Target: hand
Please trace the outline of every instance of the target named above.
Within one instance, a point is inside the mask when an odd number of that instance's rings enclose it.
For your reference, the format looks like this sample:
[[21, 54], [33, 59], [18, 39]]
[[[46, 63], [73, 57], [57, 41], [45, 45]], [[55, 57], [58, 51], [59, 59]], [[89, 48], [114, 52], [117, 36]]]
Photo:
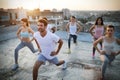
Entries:
[[104, 55], [102, 54], [105, 54], [105, 51], [101, 50], [100, 53], [100, 54]]
[[114, 56], [118, 53], [115, 52], [111, 52], [111, 55]]
[[38, 48], [38, 51], [41, 52], [42, 52], [41, 49]]
[[22, 40], [22, 38], [18, 38], [20, 39], [21, 42]]
[[74, 32], [77, 34], [78, 34], [78, 32]]
[[52, 51], [50, 55], [51, 56], [53, 56], [57, 54], [55, 51]]

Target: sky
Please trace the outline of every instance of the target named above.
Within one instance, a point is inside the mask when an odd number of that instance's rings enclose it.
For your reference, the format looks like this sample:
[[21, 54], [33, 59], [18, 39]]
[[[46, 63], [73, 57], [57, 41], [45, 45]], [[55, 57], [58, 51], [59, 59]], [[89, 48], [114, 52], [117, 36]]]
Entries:
[[40, 10], [51, 9], [49, 10], [55, 9], [60, 10], [64, 8], [67, 8], [71, 10], [120, 10], [120, 0], [0, 0], [0, 8], [6, 8], [4, 9], [9, 8], [14, 8], [23, 7], [23, 8], [32, 10], [36, 8], [40, 8]]

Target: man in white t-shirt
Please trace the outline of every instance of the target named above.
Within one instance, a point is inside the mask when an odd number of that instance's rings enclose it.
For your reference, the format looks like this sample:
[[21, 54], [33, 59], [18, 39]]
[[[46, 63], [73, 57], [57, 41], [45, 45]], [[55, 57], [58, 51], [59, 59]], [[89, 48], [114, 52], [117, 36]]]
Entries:
[[[33, 80], [37, 80], [38, 71], [39, 67], [47, 61], [48, 61], [58, 66], [63, 64], [63, 70], [66, 69], [66, 62], [64, 60], [60, 60], [60, 62], [56, 56], [59, 52], [63, 44], [63, 42], [58, 36], [54, 34], [49, 31], [46, 30], [48, 22], [47, 24], [47, 21], [44, 19], [40, 19], [38, 22], [38, 31], [34, 33], [34, 37], [37, 42], [39, 50], [40, 50], [40, 53], [37, 60], [34, 65], [33, 70]], [[57, 43], [58, 43], [58, 46], [54, 45]], [[58, 49], [55, 49], [56, 48]]]

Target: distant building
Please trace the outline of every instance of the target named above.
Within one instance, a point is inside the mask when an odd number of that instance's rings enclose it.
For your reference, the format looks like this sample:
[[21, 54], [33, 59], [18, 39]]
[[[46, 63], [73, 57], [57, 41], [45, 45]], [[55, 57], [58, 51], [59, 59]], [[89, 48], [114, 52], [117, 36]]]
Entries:
[[3, 24], [9, 25], [9, 19], [10, 21], [9, 13], [6, 11], [0, 10], [0, 25], [5, 25]]
[[27, 18], [27, 10], [23, 9], [18, 9], [17, 14], [16, 22], [17, 21], [19, 21], [23, 18]]
[[63, 15], [65, 16], [63, 16], [65, 20], [69, 19], [69, 18], [71, 15], [70, 10], [66, 8], [64, 9], [62, 9]]
[[53, 12], [49, 10], [44, 10], [44, 11], [40, 13], [40, 17], [47, 17], [50, 22], [56, 25], [54, 26], [58, 28], [57, 29], [61, 27], [63, 24], [64, 19], [63, 16], [63, 12]]
[[10, 19], [9, 17], [10, 24], [16, 24], [16, 20], [18, 17], [18, 9], [8, 9], [7, 12], [8, 12]]
[[33, 10], [27, 11], [27, 17], [28, 17], [30, 22], [33, 22], [38, 20], [40, 16], [40, 9], [35, 9]]
[[57, 9], [53, 8], [55, 9], [52, 9], [52, 12], [57, 12]]
[[61, 12], [57, 12], [55, 8], [53, 11], [47, 10], [45, 10], [41, 12], [40, 9], [35, 9], [31, 11], [29, 11], [25, 9], [21, 8], [16, 8], [18, 9], [0, 9], [0, 25], [4, 25], [8, 24], [8, 25], [12, 24], [16, 24], [18, 22], [23, 18], [28, 18], [30, 22], [36, 22], [39, 18], [46, 17], [47, 17], [50, 22], [56, 25], [54, 26], [57, 27], [57, 28], [61, 26], [62, 26], [64, 19], [63, 15], [64, 17], [64, 15], [62, 11]]
[[0, 9], [0, 25], [5, 25], [5, 26], [13, 24], [13, 25], [17, 23], [17, 21], [20, 21], [23, 17], [27, 17], [26, 10], [22, 9]]

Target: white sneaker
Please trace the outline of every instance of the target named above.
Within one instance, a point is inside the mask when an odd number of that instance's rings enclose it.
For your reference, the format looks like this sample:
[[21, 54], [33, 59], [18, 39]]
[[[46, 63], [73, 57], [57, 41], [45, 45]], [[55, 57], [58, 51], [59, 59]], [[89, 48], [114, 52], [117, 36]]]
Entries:
[[68, 54], [72, 53], [71, 52], [70, 48], [69, 50], [68, 48]]
[[75, 45], [76, 46], [79, 44], [76, 42]]
[[67, 67], [67, 65], [66, 60], [63, 64], [62, 70], [63, 69], [64, 71]]
[[12, 68], [12, 70], [17, 70], [15, 69], [19, 68], [18, 64], [14, 64]]

